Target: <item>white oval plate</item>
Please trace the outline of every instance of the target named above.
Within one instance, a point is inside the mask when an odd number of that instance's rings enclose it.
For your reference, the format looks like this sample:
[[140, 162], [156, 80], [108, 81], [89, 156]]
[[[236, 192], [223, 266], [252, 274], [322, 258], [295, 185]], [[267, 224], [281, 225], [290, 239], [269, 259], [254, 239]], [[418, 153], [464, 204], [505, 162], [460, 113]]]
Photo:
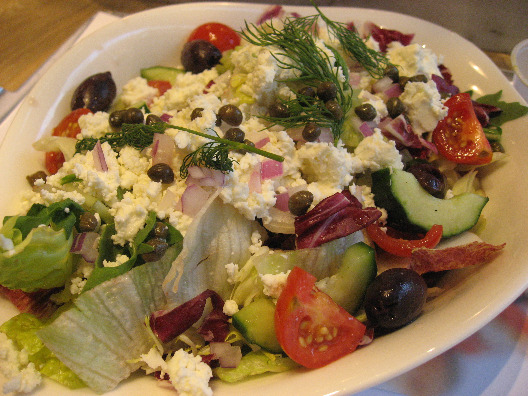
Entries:
[[[290, 395], [294, 394], [315, 395], [357, 392], [376, 385], [405, 372], [440, 354], [478, 330], [506, 308], [528, 286], [528, 244], [524, 241], [528, 220], [528, 182], [523, 173], [525, 153], [528, 142], [528, 121], [526, 117], [505, 125], [503, 142], [509, 156], [508, 160], [490, 170], [484, 181], [484, 187], [491, 200], [483, 212], [488, 224], [482, 238], [491, 243], [507, 243], [505, 252], [492, 262], [477, 269], [460, 271], [452, 274], [447, 291], [427, 306], [424, 313], [415, 322], [392, 334], [376, 339], [374, 343], [318, 370], [299, 370], [281, 374], [261, 376], [235, 385], [212, 382], [215, 395]], [[255, 22], [267, 6], [252, 4], [214, 3], [190, 3], [159, 8], [130, 16], [109, 25], [83, 39], [50, 68], [26, 98], [16, 116], [0, 149], [0, 185], [4, 186], [0, 199], [0, 215], [11, 214], [16, 207], [19, 191], [26, 188], [25, 176], [43, 167], [43, 155], [32, 150], [31, 143], [51, 130], [68, 111], [72, 92], [82, 80], [94, 73], [110, 70], [118, 87], [139, 73], [140, 68], [158, 64], [177, 65], [182, 44], [191, 30], [202, 22], [219, 21], [236, 28], [242, 27], [243, 21]], [[426, 45], [444, 57], [444, 64], [452, 71], [456, 84], [464, 91], [470, 89], [478, 96], [503, 90], [503, 99], [509, 102], [523, 100], [487, 56], [467, 40], [441, 27], [416, 18], [394, 13], [375, 10], [333, 7], [322, 10], [333, 19], [345, 22], [353, 21], [359, 26], [369, 20], [385, 27], [415, 34], [414, 42]], [[175, 394], [158, 386], [153, 378], [136, 375], [108, 394], [116, 395]], [[43, 395], [94, 395], [88, 390], [69, 391], [49, 381], [37, 393]], [[9, 304], [2, 300], [0, 319], [4, 320], [16, 312]], [[288, 7], [304, 16], [314, 14], [312, 7]]]

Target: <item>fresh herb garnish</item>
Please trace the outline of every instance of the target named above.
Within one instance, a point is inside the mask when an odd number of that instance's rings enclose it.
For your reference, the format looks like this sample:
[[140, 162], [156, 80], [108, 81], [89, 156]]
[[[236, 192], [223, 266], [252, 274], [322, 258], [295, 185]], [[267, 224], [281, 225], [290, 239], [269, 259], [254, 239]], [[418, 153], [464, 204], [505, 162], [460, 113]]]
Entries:
[[188, 168], [194, 165], [206, 167], [219, 170], [225, 173], [233, 171], [232, 164], [233, 160], [228, 155], [230, 150], [243, 150], [255, 153], [260, 155], [280, 162], [284, 161], [284, 157], [241, 143], [232, 141], [183, 127], [162, 123], [156, 123], [151, 125], [139, 124], [123, 124], [120, 131], [109, 133], [98, 139], [91, 137], [85, 138], [77, 142], [76, 147], [77, 152], [93, 150], [98, 140], [102, 142], [108, 142], [114, 150], [122, 148], [126, 145], [142, 150], [151, 145], [153, 141], [155, 133], [164, 133], [167, 128], [177, 129], [212, 140], [214, 142], [207, 142], [191, 153], [186, 156], [180, 169], [180, 176], [185, 179], [188, 174]]
[[79, 178], [74, 174], [69, 174], [60, 179], [60, 184], [63, 185], [75, 182], [82, 182], [83, 180]]
[[[322, 82], [333, 82], [337, 88], [337, 95], [336, 100], [345, 115], [352, 109], [352, 95], [348, 80], [348, 68], [338, 49], [317, 39], [317, 24], [320, 19], [324, 21], [328, 29], [329, 37], [339, 42], [342, 51], [358, 62], [374, 77], [382, 77], [385, 69], [390, 63], [384, 55], [367, 47], [365, 43], [357, 33], [349, 30], [345, 24], [332, 21], [328, 18], [316, 7], [318, 14], [310, 16], [285, 19], [283, 28], [279, 29], [274, 26], [272, 21], [259, 26], [245, 22], [245, 30], [241, 32], [242, 37], [251, 44], [263, 47], [275, 47], [272, 55], [276, 60], [280, 68], [293, 71], [294, 76], [283, 81], [294, 85], [302, 84], [315, 87]], [[341, 134], [344, 117], [337, 118], [332, 115], [321, 101], [314, 101], [306, 105], [306, 98], [299, 94], [295, 99], [281, 101], [288, 107], [289, 117], [275, 117], [267, 116], [261, 117], [274, 124], [282, 125], [286, 129], [305, 126], [308, 122], [314, 122], [320, 126], [330, 128], [336, 141]]]

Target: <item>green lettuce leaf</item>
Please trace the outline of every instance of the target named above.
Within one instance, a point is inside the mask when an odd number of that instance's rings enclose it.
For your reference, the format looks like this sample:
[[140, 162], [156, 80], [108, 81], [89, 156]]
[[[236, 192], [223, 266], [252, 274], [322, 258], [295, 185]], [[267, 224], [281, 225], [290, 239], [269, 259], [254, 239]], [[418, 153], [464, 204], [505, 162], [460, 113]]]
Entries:
[[236, 368], [217, 368], [213, 371], [215, 376], [226, 382], [237, 382], [251, 376], [271, 372], [275, 373], [287, 371], [299, 367], [299, 365], [289, 358], [278, 354], [269, 353], [262, 350], [250, 352], [244, 356], [242, 358], [239, 364]]
[[34, 363], [36, 368], [44, 375], [71, 389], [78, 389], [86, 386], [82, 380], [72, 371], [67, 367], [45, 346], [36, 334], [37, 330], [41, 329], [44, 325], [39, 319], [30, 314], [22, 313], [12, 318], [0, 326], [0, 331], [6, 334], [15, 344], [20, 349], [25, 349], [28, 353], [28, 357], [29, 361]]

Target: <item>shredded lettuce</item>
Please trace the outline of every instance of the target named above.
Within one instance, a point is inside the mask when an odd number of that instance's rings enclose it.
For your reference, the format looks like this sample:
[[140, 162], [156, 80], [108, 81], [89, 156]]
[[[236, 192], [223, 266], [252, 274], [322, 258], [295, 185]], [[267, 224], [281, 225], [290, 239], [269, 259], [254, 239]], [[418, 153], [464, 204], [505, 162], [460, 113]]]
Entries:
[[289, 358], [281, 356], [283, 355], [269, 353], [262, 350], [253, 351], [243, 356], [239, 364], [236, 368], [217, 368], [213, 370], [214, 375], [224, 381], [229, 382], [237, 382], [247, 378], [248, 377], [269, 372], [277, 373], [287, 371], [299, 367], [299, 365]]
[[25, 349], [28, 353], [28, 360], [33, 363], [40, 373], [71, 389], [78, 389], [86, 386], [82, 380], [72, 371], [61, 362], [43, 343], [36, 334], [37, 330], [41, 329], [44, 325], [39, 319], [32, 315], [27, 313], [22, 313], [12, 318], [0, 326], [0, 331], [6, 334], [15, 344], [20, 350]]
[[[70, 250], [73, 238], [72, 233], [79, 216], [84, 210], [71, 200], [65, 200], [46, 207], [39, 205], [33, 205], [26, 216], [5, 217], [3, 226], [0, 230], [4, 242], [0, 252], [0, 284], [11, 289], [20, 289], [27, 292], [63, 286], [73, 271]], [[6, 242], [12, 241], [12, 248], [6, 249]]]

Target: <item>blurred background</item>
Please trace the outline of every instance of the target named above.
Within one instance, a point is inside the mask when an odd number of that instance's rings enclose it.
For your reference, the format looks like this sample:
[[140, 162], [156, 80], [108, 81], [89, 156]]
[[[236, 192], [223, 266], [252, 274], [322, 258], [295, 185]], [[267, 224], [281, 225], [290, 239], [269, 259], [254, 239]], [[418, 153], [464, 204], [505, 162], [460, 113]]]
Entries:
[[[98, 11], [106, 11], [120, 16], [156, 7], [185, 2], [172, 0], [0, 0], [0, 86], [12, 92], [22, 85], [63, 43]], [[528, 0], [451, 0], [447, 1], [391, 0], [317, 0], [318, 4], [324, 6], [346, 6], [381, 9], [412, 15], [448, 28], [471, 41], [484, 51], [504, 70], [511, 69], [509, 55], [516, 43], [528, 37]], [[309, 5], [310, 0], [278, 0], [270, 4]], [[271, 3], [263, 0], [239, 0], [236, 2]]]

